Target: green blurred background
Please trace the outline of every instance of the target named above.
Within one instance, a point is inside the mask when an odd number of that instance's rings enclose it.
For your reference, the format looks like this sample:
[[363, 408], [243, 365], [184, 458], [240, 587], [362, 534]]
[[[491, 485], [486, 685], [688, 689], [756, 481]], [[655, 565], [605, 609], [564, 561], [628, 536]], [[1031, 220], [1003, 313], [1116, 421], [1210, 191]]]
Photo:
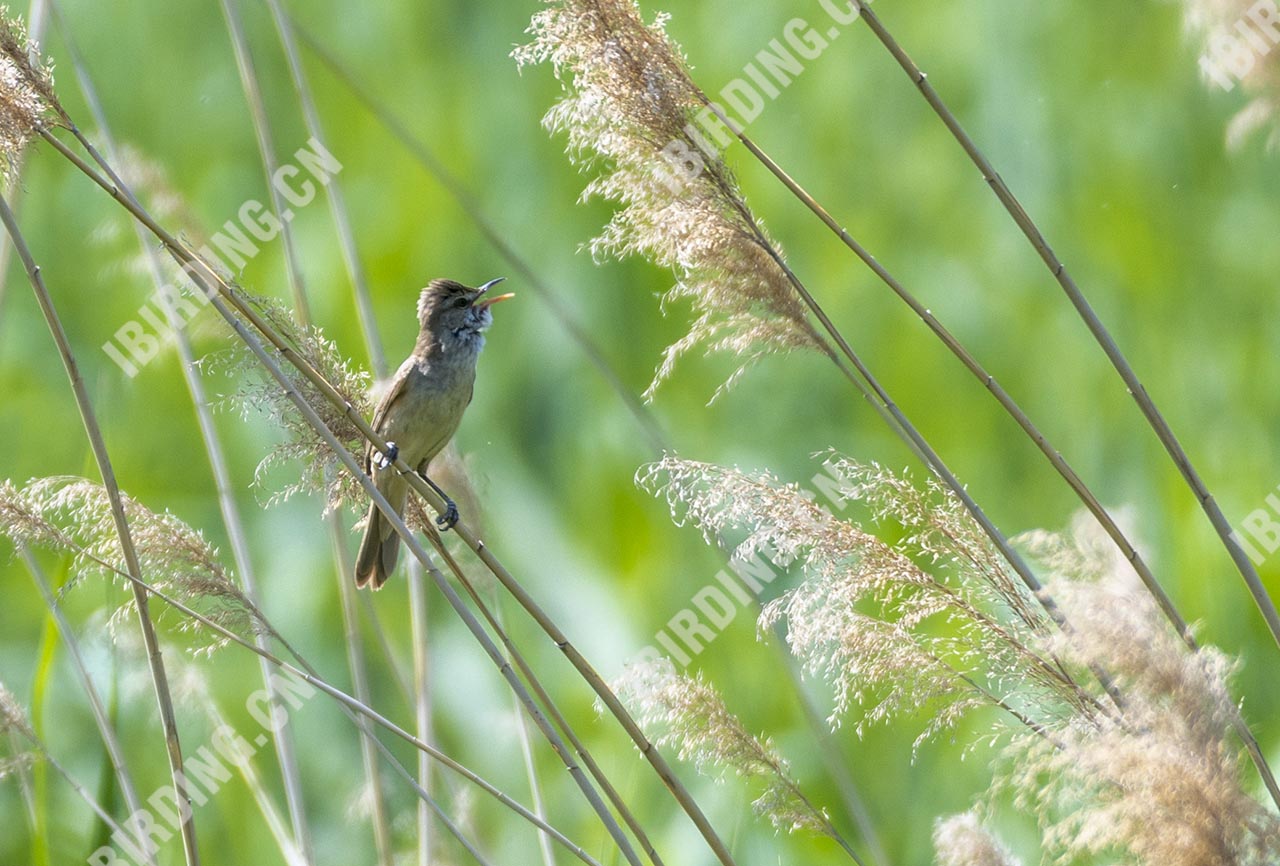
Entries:
[[[1037, 219], [1115, 334], [1233, 522], [1261, 506], [1280, 481], [1276, 276], [1280, 250], [1280, 160], [1255, 141], [1229, 156], [1223, 127], [1245, 98], [1204, 87], [1176, 3], [879, 2], [876, 7]], [[1205, 640], [1243, 658], [1237, 691], [1269, 757], [1280, 762], [1276, 649], [1206, 520], [1057, 287], [939, 122], [866, 29], [855, 25], [764, 112], [750, 132], [964, 340], [1029, 411], [1106, 503], [1133, 505], [1147, 558]], [[482, 498], [488, 542], [608, 677], [723, 567], [724, 557], [632, 483], [637, 468], [657, 456], [628, 410], [534, 292], [513, 279], [517, 300], [498, 309], [473, 404], [457, 437]], [[579, 249], [609, 217], [608, 203], [577, 204], [584, 181], [539, 123], [560, 90], [548, 68], [518, 71], [508, 55], [539, 5], [531, 0], [346, 3], [314, 0], [291, 11], [464, 182], [502, 233], [591, 333], [629, 390], [643, 392], [664, 347], [685, 333], [686, 309], [658, 309], [672, 275], [639, 262], [595, 264]], [[227, 549], [206, 460], [173, 350], [130, 381], [99, 349], [152, 291], [127, 265], [137, 246], [122, 211], [47, 146], [32, 146], [22, 180], [22, 223], [81, 360], [123, 487], [149, 507], [170, 510]], [[920, 323], [739, 148], [729, 154], [755, 210], [891, 393], [1007, 533], [1066, 524], [1076, 503], [1042, 458]], [[203, 224], [217, 227], [266, 191], [250, 122], [218, 3], [66, 0], [63, 10], [119, 138], [162, 167]], [[513, 272], [454, 200], [308, 51], [303, 53], [331, 149], [345, 167], [340, 176], [391, 364], [412, 347], [417, 289], [435, 275], [474, 283]], [[807, 479], [820, 449], [905, 467], [912, 458], [828, 364], [813, 356], [768, 359], [714, 405], [705, 405], [732, 364], [690, 356], [651, 407], [680, 455]], [[270, 491], [250, 486], [258, 462], [281, 435], [268, 419], [219, 415], [269, 615], [334, 683], [348, 685], [334, 561], [315, 499], [266, 508]], [[924, 720], [837, 737], [893, 863], [927, 864], [934, 817], [964, 809], [988, 783], [991, 753], [962, 749], [993, 720], [980, 717], [953, 739], [909, 749]], [[20, 271], [10, 266], [0, 303], [0, 478], [95, 473], [53, 344]], [[29, 575], [1, 544], [0, 677], [28, 706], [54, 754], [95, 791], [107, 769], [90, 714]], [[433, 592], [430, 648], [441, 745], [527, 803], [510, 697], [487, 661]], [[774, 738], [808, 792], [844, 823], [837, 796], [772, 647], [743, 612], [696, 661], [750, 728]], [[356, 736], [332, 704], [320, 698], [295, 715], [318, 863], [375, 863]], [[596, 717], [590, 695], [548, 643], [512, 608], [511, 627], [674, 863], [711, 863], [710, 855], [614, 724]], [[105, 640], [103, 608], [124, 600], [123, 590], [91, 582], [66, 598], [101, 686], [117, 690], [125, 745], [143, 796], [167, 780], [164, 751], [142, 658]], [[701, 86], [715, 93], [795, 17], [823, 20], [818, 3], [704, 1], [667, 8]], [[91, 813], [51, 774], [35, 789], [46, 828], [33, 831], [15, 779], [0, 784], [0, 864], [38, 862], [33, 834], [46, 834], [52, 863], [80, 863], [95, 845]], [[325, 205], [317, 199], [294, 223], [316, 318], [347, 356], [368, 365], [349, 285]], [[828, 841], [781, 837], [749, 816], [749, 786], [713, 783], [680, 768], [745, 864], [837, 861]], [[205, 863], [281, 862], [253, 802], [237, 780], [196, 816]], [[281, 157], [308, 139], [265, 4], [250, 0], [243, 9]], [[611, 864], [608, 841], [547, 748], [536, 746], [552, 822]], [[495, 863], [534, 863], [534, 832], [477, 793], [460, 807]], [[197, 662], [227, 716], [250, 726], [242, 705], [259, 680], [256, 660], [234, 646]], [[371, 600], [402, 661], [410, 658], [405, 582], [401, 578]], [[248, 289], [288, 300], [279, 239], [238, 275]], [[46, 39], [67, 110], [92, 129], [62, 39]], [[376, 706], [406, 725], [413, 719], [369, 640]], [[386, 779], [401, 854], [412, 851], [414, 797], [398, 780]], [[178, 716], [189, 747], [208, 742], [208, 718], [195, 700], [181, 701]], [[1005, 810], [998, 826], [1025, 855], [1036, 851], [1030, 822]], [[208, 311], [193, 328], [201, 355], [226, 346]], [[1280, 562], [1261, 567], [1273, 593], [1280, 588]], [[275, 789], [279, 776], [267, 752], [259, 767]], [[166, 628], [170, 660], [188, 641]], [[439, 863], [466, 859], [446, 843]], [[181, 862], [171, 842], [162, 862]]]

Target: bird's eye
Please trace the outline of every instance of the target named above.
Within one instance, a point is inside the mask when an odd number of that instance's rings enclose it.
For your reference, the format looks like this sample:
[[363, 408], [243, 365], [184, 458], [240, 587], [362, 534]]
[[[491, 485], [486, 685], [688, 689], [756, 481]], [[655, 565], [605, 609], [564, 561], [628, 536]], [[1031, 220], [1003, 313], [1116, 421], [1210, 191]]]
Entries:
[[464, 297], [460, 297], [454, 302], [453, 306], [460, 309], [466, 307], [469, 303], [468, 299]]

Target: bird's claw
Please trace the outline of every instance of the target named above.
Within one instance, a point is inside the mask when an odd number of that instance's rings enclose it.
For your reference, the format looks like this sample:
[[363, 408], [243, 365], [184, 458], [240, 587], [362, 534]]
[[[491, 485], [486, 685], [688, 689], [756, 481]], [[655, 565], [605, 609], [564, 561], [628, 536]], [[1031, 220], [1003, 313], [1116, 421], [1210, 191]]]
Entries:
[[454, 501], [424, 471], [420, 471], [419, 475], [425, 483], [431, 487], [445, 502], [444, 512], [437, 517], [435, 521], [441, 532], [447, 531], [452, 528], [458, 523], [460, 518], [458, 509]]
[[451, 500], [446, 500], [446, 508], [444, 514], [437, 517], [435, 522], [441, 531], [447, 531], [452, 528], [459, 522], [460, 516], [456, 504]]
[[399, 449], [395, 442], [388, 440], [386, 452], [379, 452], [377, 456], [376, 464], [379, 469], [387, 469], [398, 459]]

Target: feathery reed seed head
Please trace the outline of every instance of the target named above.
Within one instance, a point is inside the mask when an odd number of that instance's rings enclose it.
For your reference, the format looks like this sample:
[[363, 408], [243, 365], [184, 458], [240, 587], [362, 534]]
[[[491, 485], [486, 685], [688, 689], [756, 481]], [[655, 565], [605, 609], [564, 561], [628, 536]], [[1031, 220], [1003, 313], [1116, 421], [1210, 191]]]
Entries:
[[1096, 715], [1088, 725], [1074, 721], [1054, 727], [1050, 738], [1020, 738], [1009, 747], [1010, 769], [1007, 780], [1022, 805], [1040, 815], [1046, 848], [1063, 864], [1121, 851], [1129, 862], [1151, 866], [1259, 866], [1280, 857], [1280, 820], [1244, 790], [1232, 728], [1235, 711], [1227, 685], [1236, 663], [1212, 647], [1190, 652], [1170, 627], [1132, 569], [1091, 518], [1080, 517], [1064, 535], [1033, 534], [1028, 547], [1046, 552], [1054, 575], [1048, 586], [1073, 628], [1042, 639], [1067, 665], [1105, 669], [1123, 696], [1123, 715]]
[[933, 835], [937, 866], [1020, 866], [1020, 863], [1004, 845], [982, 826], [976, 814], [968, 812], [938, 820], [935, 824]]
[[57, 98], [53, 87], [52, 66], [40, 58], [38, 47], [30, 41], [24, 23], [6, 7], [0, 5], [0, 159], [5, 173], [10, 173], [19, 155], [32, 136], [49, 121], [66, 124], [70, 123]]
[[[125, 579], [127, 570], [107, 491], [99, 484], [81, 478], [51, 477], [31, 480], [21, 491], [7, 481], [0, 482], [0, 533], [19, 543], [38, 545], [72, 555], [75, 572], [68, 585], [74, 585], [90, 573]], [[256, 610], [219, 562], [216, 550], [198, 532], [172, 514], [153, 512], [126, 495], [123, 502], [143, 579], [156, 589], [201, 612], [209, 619], [241, 637], [266, 628]], [[184, 618], [179, 628], [201, 636], [200, 651], [211, 651], [224, 645], [227, 639], [202, 627], [200, 623]], [[119, 608], [108, 623], [112, 628], [132, 612], [132, 600]]]
[[0, 682], [0, 733], [16, 733], [34, 741], [35, 734], [27, 718], [26, 713], [21, 704], [16, 697], [4, 684]]
[[[12, 774], [21, 772], [44, 757], [43, 746], [32, 727], [22, 706], [16, 697], [4, 684], [0, 682], [0, 735], [13, 735], [2, 739], [12, 743], [15, 749], [8, 754], [0, 755], [0, 782]], [[16, 744], [24, 739], [30, 748], [21, 748]]]
[[827, 819], [801, 796], [798, 787], [789, 775], [787, 765], [770, 742], [751, 735], [739, 719], [729, 711], [721, 695], [700, 676], [680, 675], [668, 659], [632, 664], [614, 684], [615, 691], [630, 708], [649, 737], [658, 746], [675, 746], [681, 759], [693, 763], [700, 772], [720, 778], [727, 772], [763, 782], [766, 790], [752, 803], [756, 814], [769, 820], [777, 830], [793, 831], [803, 829], [827, 833]]
[[[222, 395], [221, 405], [244, 418], [262, 412], [278, 424], [286, 436], [259, 464], [255, 474], [255, 485], [265, 489], [272, 485], [270, 474], [276, 467], [286, 466], [285, 476], [291, 479], [270, 493], [267, 504], [277, 504], [301, 493], [319, 493], [325, 497], [326, 514], [346, 503], [364, 509], [368, 499], [356, 478], [342, 468], [337, 455], [304, 416], [285, 390], [264, 372], [257, 359], [247, 347], [237, 342], [234, 347], [204, 360], [207, 369], [240, 379], [235, 390]], [[369, 418], [375, 402], [370, 392], [372, 376], [356, 367], [318, 326], [302, 326], [273, 299], [244, 295], [307, 363], [317, 370], [356, 412]], [[293, 386], [359, 464], [363, 461], [365, 439], [344, 408], [335, 406], [310, 379], [300, 373], [273, 347], [268, 346]]]
[[1280, 149], [1280, 90], [1280, 49], [1274, 44], [1280, 33], [1275, 25], [1276, 4], [1269, 0], [1185, 0], [1185, 18], [1188, 31], [1205, 43], [1201, 62], [1210, 65], [1214, 72], [1205, 74], [1206, 79], [1222, 87], [1234, 86], [1237, 80], [1251, 99], [1229, 122], [1226, 134], [1228, 147], [1237, 148], [1252, 135], [1270, 126], [1266, 145], [1273, 150]]
[[779, 567], [798, 565], [803, 572], [802, 582], [764, 606], [759, 623], [762, 632], [784, 623], [787, 642], [807, 672], [825, 678], [835, 690], [834, 726], [857, 706], [862, 709], [857, 729], [928, 709], [928, 722], [917, 743], [956, 724], [970, 708], [998, 703], [998, 696], [1017, 692], [1029, 707], [1082, 704], [1076, 684], [1061, 675], [1051, 659], [1031, 648], [1039, 620], [1021, 618], [1013, 612], [1031, 606], [1028, 598], [1007, 580], [997, 556], [966, 514], [941, 488], [920, 491], [907, 480], [873, 464], [864, 465], [836, 456], [828, 457], [828, 492], [843, 502], [866, 503], [873, 519], [894, 518], [908, 533], [892, 545], [820, 505], [813, 493], [781, 482], [768, 473], [754, 474], [670, 456], [640, 472], [639, 484], [667, 499], [677, 523], [690, 522], [717, 544], [727, 535], [746, 533], [732, 553], [739, 561], [762, 555]]
[[[567, 134], [569, 155], [583, 168], [599, 171], [583, 194], [609, 199], [621, 205], [611, 221], [589, 246], [595, 258], [641, 256], [674, 271], [678, 281], [663, 300], [689, 299], [696, 314], [688, 334], [667, 349], [647, 396], [671, 373], [677, 360], [697, 346], [735, 356], [741, 364], [718, 393], [729, 387], [753, 362], [770, 353], [825, 346], [807, 319], [806, 309], [774, 256], [781, 254], [750, 211], [728, 167], [696, 130], [693, 121], [708, 101], [690, 77], [682, 53], [665, 32], [666, 15], [646, 26], [633, 0], [548, 0], [549, 7], [534, 15], [529, 32], [534, 40], [513, 53], [519, 64], [551, 63], [567, 94], [544, 118], [549, 130]], [[669, 157], [673, 150], [696, 155], [700, 169], [692, 175], [675, 171]]]

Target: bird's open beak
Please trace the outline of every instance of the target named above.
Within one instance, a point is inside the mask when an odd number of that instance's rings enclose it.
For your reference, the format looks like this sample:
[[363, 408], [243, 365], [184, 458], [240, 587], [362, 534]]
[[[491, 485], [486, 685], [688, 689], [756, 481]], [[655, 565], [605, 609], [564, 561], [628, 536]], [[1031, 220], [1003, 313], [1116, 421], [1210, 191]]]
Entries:
[[514, 293], [508, 293], [488, 298], [482, 297], [492, 288], [505, 280], [505, 276], [490, 281], [479, 287], [477, 297], [473, 305], [481, 309], [484, 309], [502, 301], [510, 299], [514, 297]]

